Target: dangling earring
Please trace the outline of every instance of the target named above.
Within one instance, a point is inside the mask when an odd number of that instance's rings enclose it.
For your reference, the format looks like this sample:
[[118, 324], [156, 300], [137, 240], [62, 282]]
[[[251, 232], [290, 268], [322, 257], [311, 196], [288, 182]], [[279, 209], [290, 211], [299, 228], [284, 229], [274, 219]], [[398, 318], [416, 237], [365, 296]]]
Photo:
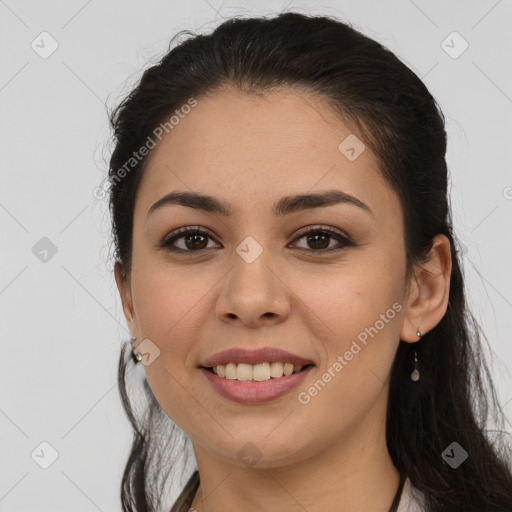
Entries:
[[[413, 381], [418, 381], [420, 378], [420, 374], [418, 368], [418, 362], [417, 353], [418, 352], [414, 351], [414, 368], [410, 375], [410, 379]], [[420, 331], [420, 330], [419, 326], [418, 328], [417, 335], [420, 339], [422, 335]]]
[[[141, 361], [142, 359], [142, 355], [134, 350], [132, 350], [132, 357], [133, 359], [136, 363]], [[132, 343], [137, 340], [137, 337], [133, 337], [132, 335], [131, 339]]]

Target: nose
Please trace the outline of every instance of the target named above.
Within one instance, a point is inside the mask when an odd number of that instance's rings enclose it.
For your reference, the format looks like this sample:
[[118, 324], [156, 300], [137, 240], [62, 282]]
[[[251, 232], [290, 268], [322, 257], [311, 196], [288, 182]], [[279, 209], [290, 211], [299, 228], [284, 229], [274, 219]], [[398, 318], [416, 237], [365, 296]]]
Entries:
[[283, 273], [276, 270], [269, 260], [264, 251], [256, 260], [249, 263], [240, 257], [236, 257], [232, 268], [222, 283], [222, 289], [218, 297], [216, 305], [216, 315], [224, 322], [238, 322], [249, 327], [268, 326], [286, 321], [290, 313], [290, 299], [291, 293], [283, 278]]

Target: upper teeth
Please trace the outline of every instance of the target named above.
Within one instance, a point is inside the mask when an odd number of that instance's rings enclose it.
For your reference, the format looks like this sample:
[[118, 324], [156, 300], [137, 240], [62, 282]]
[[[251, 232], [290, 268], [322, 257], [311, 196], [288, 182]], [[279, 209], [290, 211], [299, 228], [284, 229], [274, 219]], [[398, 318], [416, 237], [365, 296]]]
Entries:
[[254, 365], [242, 363], [229, 363], [226, 365], [219, 365], [212, 368], [213, 372], [220, 377], [227, 378], [232, 380], [249, 381], [253, 379], [257, 381], [263, 381], [275, 378], [282, 377], [283, 375], [288, 376], [301, 370], [304, 366], [296, 365], [295, 366], [291, 363], [271, 362], [266, 362], [260, 364]]

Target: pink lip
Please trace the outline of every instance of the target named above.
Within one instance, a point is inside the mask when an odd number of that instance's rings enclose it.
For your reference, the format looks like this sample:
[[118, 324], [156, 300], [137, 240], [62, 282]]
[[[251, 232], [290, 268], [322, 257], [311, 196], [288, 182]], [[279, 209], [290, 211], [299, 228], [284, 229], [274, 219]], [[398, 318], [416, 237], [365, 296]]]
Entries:
[[313, 364], [313, 361], [305, 359], [289, 352], [283, 350], [270, 347], [266, 347], [258, 349], [251, 350], [236, 348], [226, 350], [218, 353], [210, 357], [201, 364], [202, 367], [214, 367], [220, 365], [225, 365], [231, 362], [235, 363], [258, 364], [266, 362], [274, 362], [291, 363], [297, 366], [305, 366], [309, 364]]
[[284, 395], [300, 384], [315, 366], [310, 366], [298, 373], [277, 378], [272, 378], [266, 381], [252, 381], [243, 382], [220, 377], [214, 374], [205, 368], [199, 369], [209, 381], [213, 388], [217, 392], [222, 396], [236, 402], [246, 404], [255, 404], [267, 402], [278, 398]]

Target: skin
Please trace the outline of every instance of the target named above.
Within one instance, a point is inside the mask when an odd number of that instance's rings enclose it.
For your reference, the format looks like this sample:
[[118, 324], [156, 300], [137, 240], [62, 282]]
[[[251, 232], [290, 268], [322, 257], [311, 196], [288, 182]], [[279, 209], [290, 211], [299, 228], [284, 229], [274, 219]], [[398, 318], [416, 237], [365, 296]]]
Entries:
[[[397, 195], [380, 176], [377, 159], [368, 147], [352, 162], [337, 147], [353, 131], [335, 116], [320, 96], [291, 90], [278, 90], [258, 96], [226, 88], [198, 99], [198, 105], [153, 149], [136, 199], [133, 230], [132, 271], [125, 282], [118, 264], [115, 275], [129, 329], [139, 340], [150, 339], [161, 353], [145, 370], [150, 387], [164, 411], [191, 437], [202, 482], [192, 505], [199, 512], [245, 510], [273, 512], [342, 510], [388, 512], [400, 478], [386, 448], [385, 424], [390, 372], [400, 338], [414, 344], [418, 326], [424, 334], [436, 326], [447, 310], [451, 265], [449, 240], [441, 234], [435, 238], [429, 261], [416, 269], [410, 279], [405, 279], [405, 254], [402, 211]], [[316, 367], [299, 388], [272, 402], [256, 405], [237, 404], [218, 395], [197, 367], [205, 358], [227, 348], [275, 346], [312, 360]], [[270, 211], [274, 202], [286, 195], [340, 189], [367, 203], [374, 215], [348, 203], [300, 211], [277, 220]], [[297, 392], [309, 389], [349, 348], [359, 334], [378, 320], [396, 302], [403, 307], [306, 406], [298, 401]], [[235, 213], [230, 218], [178, 205], [169, 205], [146, 216], [151, 205], [172, 190], [193, 191], [214, 196], [231, 204]], [[212, 232], [212, 237], [186, 246], [183, 237], [173, 245], [190, 250], [181, 256], [156, 246], [164, 237], [181, 226], [199, 226]], [[322, 255], [321, 248], [338, 246], [337, 239], [329, 238], [319, 247], [297, 232], [307, 226], [331, 226], [359, 245]], [[247, 236], [253, 237], [264, 251], [253, 263], [247, 263], [235, 250]], [[250, 441], [261, 456], [256, 465], [248, 466], [236, 455]]]

